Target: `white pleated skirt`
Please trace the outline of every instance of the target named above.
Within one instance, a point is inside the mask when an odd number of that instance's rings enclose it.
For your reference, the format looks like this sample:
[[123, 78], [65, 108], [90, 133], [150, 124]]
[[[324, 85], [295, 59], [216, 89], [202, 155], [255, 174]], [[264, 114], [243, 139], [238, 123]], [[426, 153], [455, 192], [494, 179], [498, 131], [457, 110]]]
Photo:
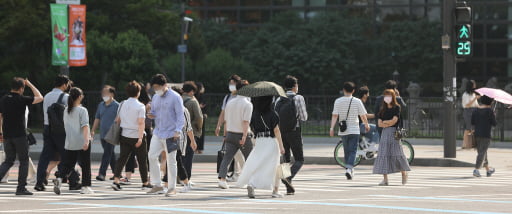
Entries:
[[277, 170], [280, 162], [279, 158], [280, 154], [279, 148], [276, 138], [264, 137], [262, 138], [257, 138], [255, 145], [248, 158], [247, 159], [242, 171], [241, 175], [239, 176], [237, 185], [242, 188], [249, 185], [257, 189], [265, 189], [272, 190], [276, 184], [279, 185], [279, 179], [277, 179]]

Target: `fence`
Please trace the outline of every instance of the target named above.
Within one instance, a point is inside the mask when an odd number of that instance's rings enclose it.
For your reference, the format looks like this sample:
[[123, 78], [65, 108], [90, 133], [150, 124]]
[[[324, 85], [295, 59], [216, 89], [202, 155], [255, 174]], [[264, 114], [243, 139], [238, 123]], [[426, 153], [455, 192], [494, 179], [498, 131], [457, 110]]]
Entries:
[[[441, 138], [443, 135], [443, 124], [444, 118], [442, 98], [432, 97], [426, 97], [422, 98], [412, 99], [404, 98], [407, 104], [406, 108], [402, 110], [402, 116], [404, 120], [404, 126], [409, 130], [409, 137], [430, 138]], [[327, 136], [329, 133], [330, 121], [332, 111], [333, 103], [340, 96], [312, 95], [305, 95], [309, 119], [303, 123], [303, 134], [311, 136]], [[509, 110], [505, 105], [497, 104], [495, 109], [498, 120], [498, 125], [493, 130], [493, 136], [495, 140], [506, 141], [512, 141], [512, 110]], [[206, 94], [203, 99], [207, 105], [204, 111], [208, 116], [205, 122], [206, 134], [213, 135], [222, 104], [225, 94]], [[86, 91], [83, 105], [88, 108], [92, 123], [97, 106], [101, 99], [99, 92]], [[36, 130], [40, 128], [43, 120], [42, 104], [30, 106], [29, 126]], [[457, 117], [457, 136], [462, 139], [463, 127], [462, 110], [458, 100]], [[370, 111], [373, 110], [375, 99], [374, 97], [369, 99], [368, 107]], [[127, 97], [123, 94], [118, 94], [117, 99], [122, 100]]]

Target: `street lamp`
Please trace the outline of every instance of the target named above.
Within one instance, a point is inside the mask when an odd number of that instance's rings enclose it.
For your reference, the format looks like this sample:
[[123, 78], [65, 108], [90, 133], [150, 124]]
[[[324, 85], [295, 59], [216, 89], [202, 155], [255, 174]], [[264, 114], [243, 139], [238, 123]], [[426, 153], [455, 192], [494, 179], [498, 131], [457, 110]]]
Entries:
[[181, 35], [181, 43], [178, 47], [178, 52], [181, 53], [181, 82], [185, 82], [185, 53], [187, 53], [187, 46], [185, 43], [187, 39], [188, 41], [189, 36], [189, 32], [191, 27], [191, 23], [193, 22], [193, 19], [185, 16], [184, 9], [185, 9], [184, 2], [182, 5], [183, 14], [182, 12], [183, 20], [182, 18]]

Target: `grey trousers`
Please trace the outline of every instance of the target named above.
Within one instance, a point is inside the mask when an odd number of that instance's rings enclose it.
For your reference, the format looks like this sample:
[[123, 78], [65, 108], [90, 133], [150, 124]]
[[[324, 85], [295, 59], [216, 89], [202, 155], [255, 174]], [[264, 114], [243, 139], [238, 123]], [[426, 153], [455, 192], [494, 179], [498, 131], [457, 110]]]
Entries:
[[240, 145], [240, 141], [242, 137], [242, 134], [236, 133], [228, 132], [226, 136], [225, 144], [226, 148], [226, 152], [224, 156], [220, 166], [218, 178], [221, 179], [225, 179], [227, 176], [229, 164], [233, 161], [234, 156], [240, 149], [243, 154], [246, 160], [252, 150], [253, 146], [253, 140], [251, 137], [247, 137], [244, 146]]
[[477, 152], [478, 154], [477, 156], [475, 168], [478, 169], [480, 169], [483, 165], [483, 167], [487, 167], [488, 166], [487, 151], [489, 147], [491, 140], [490, 138], [486, 138], [476, 137]]

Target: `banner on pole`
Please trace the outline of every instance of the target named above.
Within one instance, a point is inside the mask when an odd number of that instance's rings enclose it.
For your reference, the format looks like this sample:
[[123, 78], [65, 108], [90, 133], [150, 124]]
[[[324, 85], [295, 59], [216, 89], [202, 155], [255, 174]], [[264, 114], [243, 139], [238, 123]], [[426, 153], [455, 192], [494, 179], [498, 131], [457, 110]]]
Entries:
[[86, 5], [69, 5], [69, 27], [70, 31], [69, 46], [69, 66], [73, 66], [77, 67], [80, 66], [84, 66], [87, 64], [86, 49]]
[[68, 64], [68, 26], [67, 5], [51, 4], [51, 16], [52, 38], [52, 65], [60, 66]]

